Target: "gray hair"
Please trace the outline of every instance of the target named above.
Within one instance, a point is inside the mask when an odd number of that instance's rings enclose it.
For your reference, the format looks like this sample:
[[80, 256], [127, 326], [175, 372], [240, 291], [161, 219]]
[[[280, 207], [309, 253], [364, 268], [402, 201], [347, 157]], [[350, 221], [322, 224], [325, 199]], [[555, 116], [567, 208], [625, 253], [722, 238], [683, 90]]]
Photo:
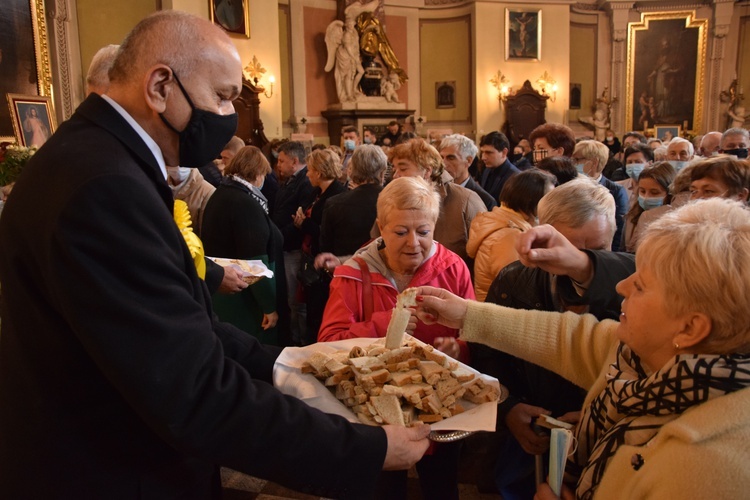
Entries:
[[459, 134], [453, 134], [444, 137], [440, 143], [439, 148], [441, 150], [447, 147], [454, 147], [458, 152], [462, 159], [465, 160], [470, 157], [477, 157], [478, 149], [475, 142], [464, 136]]
[[693, 156], [695, 151], [694, 146], [692, 142], [686, 139], [679, 137], [674, 137], [674, 138], [670, 140], [669, 144], [667, 147], [668, 151], [672, 145], [683, 143], [686, 143], [688, 146], [688, 152], [691, 157]]
[[278, 147], [278, 152], [286, 155], [290, 157], [296, 157], [300, 164], [305, 164], [307, 154], [303, 143], [298, 141], [289, 141], [282, 144]]
[[98, 50], [93, 57], [86, 76], [87, 92], [105, 93], [109, 87], [109, 72], [116, 58], [120, 45], [110, 44]]
[[231, 45], [231, 41], [221, 29], [205, 20], [188, 13], [175, 10], [164, 10], [152, 14], [140, 21], [124, 39], [113, 65], [109, 72], [110, 82], [124, 82], [141, 78], [142, 70], [156, 64], [168, 65], [179, 77], [183, 78], [194, 70], [196, 63], [204, 57], [206, 47], [222, 40]]
[[358, 185], [367, 184], [381, 184], [383, 175], [387, 167], [387, 157], [385, 153], [379, 146], [373, 145], [361, 145], [356, 147], [350, 160], [350, 177], [353, 183]]
[[750, 133], [745, 128], [733, 127], [735, 128], [730, 128], [723, 132], [721, 139], [721, 143], [722, 147], [726, 137], [733, 135], [741, 135], [750, 141]]
[[615, 214], [615, 201], [608, 189], [590, 178], [581, 176], [557, 187], [540, 199], [538, 206], [538, 214], [540, 223], [553, 225], [559, 223], [578, 229], [598, 216], [605, 216], [614, 235], [616, 229]]

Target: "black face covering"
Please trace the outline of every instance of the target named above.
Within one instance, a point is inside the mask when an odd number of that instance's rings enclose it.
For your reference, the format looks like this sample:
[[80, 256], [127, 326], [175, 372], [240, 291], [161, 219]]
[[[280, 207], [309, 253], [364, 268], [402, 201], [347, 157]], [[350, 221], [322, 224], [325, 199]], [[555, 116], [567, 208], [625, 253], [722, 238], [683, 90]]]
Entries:
[[177, 76], [172, 69], [174, 78], [192, 110], [190, 119], [184, 130], [178, 131], [161, 113], [160, 116], [165, 124], [179, 136], [179, 166], [197, 168], [205, 165], [216, 158], [235, 133], [237, 128], [238, 118], [236, 113], [229, 115], [220, 115], [202, 109], [196, 108]]
[[743, 159], [748, 158], [748, 148], [738, 148], [734, 149], [724, 150], [722, 152], [725, 154], [731, 155], [735, 155], [738, 159]]

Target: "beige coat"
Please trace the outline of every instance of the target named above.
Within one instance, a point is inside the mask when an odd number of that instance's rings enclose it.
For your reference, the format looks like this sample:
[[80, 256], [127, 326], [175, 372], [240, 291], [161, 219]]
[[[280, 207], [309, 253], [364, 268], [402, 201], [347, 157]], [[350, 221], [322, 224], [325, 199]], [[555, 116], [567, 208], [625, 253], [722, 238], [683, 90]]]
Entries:
[[192, 226], [195, 233], [200, 237], [200, 235], [203, 213], [208, 200], [214, 192], [216, 188], [205, 180], [198, 170], [193, 167], [188, 177], [183, 183], [178, 186], [171, 186], [175, 199], [183, 200], [188, 206], [192, 222]]
[[474, 272], [475, 292], [477, 300], [484, 301], [491, 285], [497, 275], [504, 267], [518, 259], [515, 245], [519, 235], [532, 227], [520, 213], [501, 205], [490, 212], [478, 214], [472, 222], [467, 245], [467, 254], [474, 259]]
[[[595, 495], [595, 499], [727, 499], [746, 498], [750, 489], [750, 421], [747, 417], [747, 410], [750, 406], [750, 387], [697, 405], [662, 427], [653, 439], [644, 446], [620, 446], [608, 465]], [[565, 314], [511, 309], [496, 305], [470, 302], [461, 336], [462, 340], [482, 343], [538, 364], [589, 390], [584, 405], [588, 405], [605, 388], [608, 367], [615, 359], [618, 342], [616, 336], [617, 322], [610, 320], [599, 322], [591, 315], [580, 315], [570, 312]], [[630, 461], [639, 455], [643, 466], [635, 470]]]

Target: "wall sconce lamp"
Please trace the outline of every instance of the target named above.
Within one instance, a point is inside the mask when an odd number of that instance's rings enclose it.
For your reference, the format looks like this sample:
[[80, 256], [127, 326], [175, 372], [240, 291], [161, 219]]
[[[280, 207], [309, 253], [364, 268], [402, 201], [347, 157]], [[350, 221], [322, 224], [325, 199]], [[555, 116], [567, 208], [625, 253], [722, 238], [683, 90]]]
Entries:
[[268, 82], [269, 80], [270, 91], [270, 95], [268, 91], [264, 91], [264, 95], [268, 98], [270, 99], [273, 95], [273, 91], [275, 82], [275, 78], [273, 75], [269, 75]]
[[498, 93], [498, 100], [505, 100], [511, 94], [512, 90], [510, 86], [510, 82], [502, 72], [498, 70], [497, 74], [489, 80], [496, 89]]
[[[252, 81], [257, 88], [260, 81], [267, 70], [260, 64], [255, 54], [252, 61], [243, 69], [243, 73], [246, 79]], [[264, 90], [263, 94], [268, 98], [273, 97], [273, 88], [276, 80], [274, 76], [269, 75], [268, 79], [270, 88], [270, 93]]]
[[[550, 102], [556, 102], [557, 82], [545, 71], [543, 75], [536, 81], [541, 87], [541, 93], [549, 98]], [[548, 93], [549, 90], [552, 93]]]

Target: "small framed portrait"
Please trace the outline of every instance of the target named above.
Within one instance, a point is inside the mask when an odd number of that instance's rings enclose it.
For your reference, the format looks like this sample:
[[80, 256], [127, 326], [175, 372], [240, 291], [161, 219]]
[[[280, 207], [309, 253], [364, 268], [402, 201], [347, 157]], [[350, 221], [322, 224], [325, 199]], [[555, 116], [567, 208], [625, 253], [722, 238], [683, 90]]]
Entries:
[[654, 130], [655, 137], [659, 139], [664, 143], [668, 142], [672, 139], [676, 137], [680, 137], [681, 131], [681, 125], [663, 124], [655, 125]]
[[209, 0], [211, 21], [221, 27], [228, 32], [243, 35], [250, 39], [249, 7], [248, 6], [249, 0]]
[[505, 60], [514, 60], [537, 61], [541, 60], [542, 24], [542, 11], [537, 9], [511, 9], [505, 8]]
[[443, 82], [436, 82], [435, 86], [436, 90], [436, 109], [455, 108], [456, 96], [455, 97], [456, 87], [456, 81], [445, 81]]
[[40, 148], [49, 138], [56, 128], [55, 116], [50, 96], [46, 97], [30, 95], [13, 94], [9, 93], [7, 98], [16, 139], [20, 146]]

